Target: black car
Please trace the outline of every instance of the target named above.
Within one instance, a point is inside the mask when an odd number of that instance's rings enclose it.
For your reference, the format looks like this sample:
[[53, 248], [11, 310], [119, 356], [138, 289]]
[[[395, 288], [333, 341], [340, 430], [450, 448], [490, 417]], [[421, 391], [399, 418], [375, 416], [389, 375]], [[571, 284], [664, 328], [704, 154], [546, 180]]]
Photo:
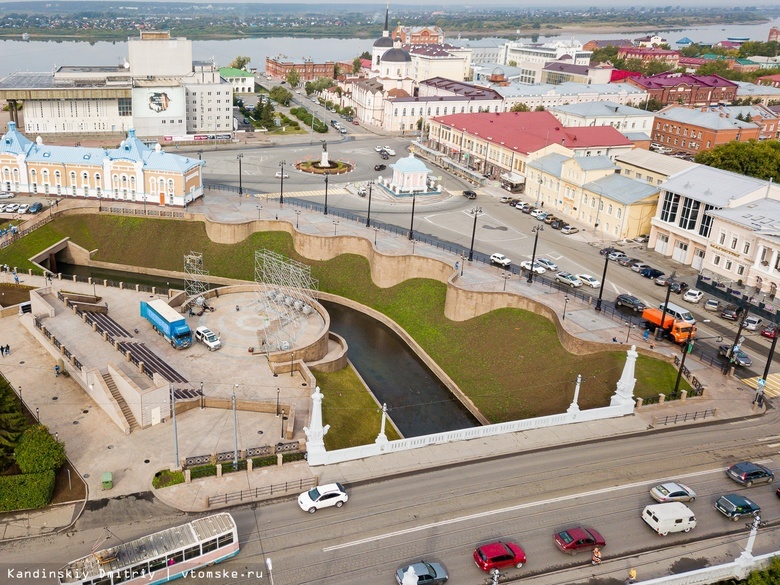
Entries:
[[720, 315], [722, 318], [730, 320], [737, 321], [742, 313], [743, 309], [733, 304], [727, 306], [721, 310]]
[[550, 223], [550, 227], [553, 229], [559, 230], [568, 225], [566, 222], [560, 219], [556, 219]]
[[384, 150], [380, 152], [380, 156], [383, 160], [387, 160], [390, 158], [388, 153]]
[[464, 190], [462, 195], [468, 199], [472, 200], [477, 198], [477, 193], [472, 190]]
[[772, 471], [764, 466], [747, 461], [743, 461], [735, 464], [728, 468], [726, 472], [731, 479], [747, 487], [751, 487], [755, 483], [770, 483], [774, 480], [774, 475]]
[[382, 171], [386, 169], [387, 168], [385, 164], [378, 164], [374, 166], [374, 170], [377, 171]]
[[617, 248], [611, 247], [607, 247], [600, 250], [600, 255], [607, 255], [616, 252], [623, 253], [623, 251]]
[[669, 282], [669, 287], [673, 293], [680, 294], [684, 293], [690, 288], [689, 285], [683, 282], [674, 281]]
[[626, 294], [621, 294], [616, 297], [615, 304], [618, 307], [624, 307], [632, 310], [636, 312], [641, 312], [646, 308], [645, 304], [641, 302], [638, 298], [632, 295]]
[[720, 497], [715, 504], [714, 508], [726, 516], [734, 521], [738, 521], [741, 517], [754, 516], [760, 513], [760, 507], [754, 502], [747, 498], [737, 494], [729, 494]]
[[651, 279], [655, 279], [664, 274], [664, 272], [660, 270], [652, 268], [645, 268], [639, 273], [644, 277]]

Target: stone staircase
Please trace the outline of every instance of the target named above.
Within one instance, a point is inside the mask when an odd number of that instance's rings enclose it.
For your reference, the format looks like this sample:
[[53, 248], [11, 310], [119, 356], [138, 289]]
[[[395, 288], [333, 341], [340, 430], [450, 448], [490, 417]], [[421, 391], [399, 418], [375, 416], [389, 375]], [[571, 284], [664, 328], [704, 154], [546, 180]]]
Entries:
[[110, 374], [101, 374], [105, 382], [112, 395], [119, 405], [126, 420], [130, 428], [131, 433], [140, 428], [131, 410], [118, 390]]

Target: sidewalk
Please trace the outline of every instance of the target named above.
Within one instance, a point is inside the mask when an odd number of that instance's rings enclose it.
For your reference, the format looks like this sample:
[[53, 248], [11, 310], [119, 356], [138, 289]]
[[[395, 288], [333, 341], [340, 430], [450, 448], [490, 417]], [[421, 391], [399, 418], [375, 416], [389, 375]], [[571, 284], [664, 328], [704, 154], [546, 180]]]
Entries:
[[[252, 471], [231, 473], [219, 480], [210, 477], [152, 492], [162, 503], [186, 511], [204, 511], [208, 496], [294, 482], [317, 477], [320, 482], [339, 481], [346, 483], [373, 481], [399, 474], [493, 456], [516, 454], [560, 445], [652, 431], [658, 417], [717, 409], [717, 419], [757, 415], [752, 406], [753, 390], [742, 389], [736, 380], [691, 358], [685, 364], [706, 387], [705, 396], [637, 408], [633, 416], [536, 430], [458, 443], [444, 444], [326, 467], [309, 468], [304, 462]], [[81, 474], [94, 483], [103, 470], [120, 470], [123, 484], [110, 492], [91, 489], [91, 500], [150, 490], [152, 474], [170, 463], [159, 454], [159, 445], [170, 441], [171, 426], [164, 424], [126, 436], [94, 414], [99, 412], [75, 384], [62, 377], [53, 379], [51, 358], [21, 327], [15, 316], [3, 321], [4, 332], [11, 334], [13, 359], [0, 362], [0, 368], [15, 387], [24, 384], [24, 397], [29, 406], [34, 399], [44, 405], [56, 393], [60, 399], [45, 424], [51, 424], [74, 451], [73, 461]], [[239, 199], [235, 193], [209, 191], [205, 201], [200, 200], [189, 207], [189, 213], [232, 224], [258, 218], [297, 223], [301, 232], [333, 237], [334, 227], [333, 217], [317, 213], [295, 213], [301, 209], [266, 199], [262, 209], [258, 209], [259, 200], [248, 198]], [[455, 284], [463, 288], [484, 291], [506, 291], [530, 297], [562, 313], [565, 293], [514, 276], [506, 283], [497, 267], [468, 262]], [[626, 326], [594, 311], [591, 305], [571, 298], [566, 305], [565, 330], [579, 338], [611, 344], [612, 338], [625, 339]], [[36, 512], [2, 516], [8, 526], [0, 539], [50, 534], [70, 525], [79, 510], [54, 508]], [[461, 256], [380, 231], [377, 241], [378, 251], [391, 255], [414, 254], [438, 259], [454, 266]], [[374, 241], [378, 233], [363, 224], [342, 219], [338, 225], [338, 236], [351, 235]], [[269, 421], [258, 418], [241, 424], [242, 432], [254, 433], [257, 428], [269, 433], [278, 426], [272, 414]], [[187, 416], [179, 420], [181, 453], [203, 433], [193, 427], [186, 433]], [[98, 285], [98, 294], [106, 297], [113, 310], [122, 303], [112, 295], [132, 293]], [[216, 414], [208, 432], [218, 432], [232, 422]], [[679, 349], [666, 343], [654, 346], [656, 353], [673, 356]], [[67, 282], [67, 289], [92, 293], [92, 284]], [[43, 277], [21, 276], [24, 284], [44, 286]], [[648, 349], [650, 345], [634, 333], [629, 342]], [[145, 467], [131, 469], [133, 459], [146, 455]], [[342, 185], [334, 185], [330, 192], [351, 196]], [[83, 206], [83, 201], [64, 201], [59, 207]], [[585, 245], [589, 243], [589, 234], [574, 235]], [[85, 408], [95, 412], [83, 415]], [[302, 431], [296, 427], [296, 439]]]

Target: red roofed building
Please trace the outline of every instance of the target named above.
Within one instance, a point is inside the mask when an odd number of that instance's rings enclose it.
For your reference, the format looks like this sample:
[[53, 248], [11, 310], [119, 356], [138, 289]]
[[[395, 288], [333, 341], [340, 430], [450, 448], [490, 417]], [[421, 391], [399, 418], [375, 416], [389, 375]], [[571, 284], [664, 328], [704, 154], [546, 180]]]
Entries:
[[582, 127], [562, 127], [559, 121], [550, 113], [546, 112], [516, 112], [461, 114], [437, 117], [429, 120], [428, 148], [442, 154], [440, 162], [456, 171], [461, 170], [469, 176], [486, 175], [495, 179], [509, 176], [517, 183], [524, 183], [529, 155], [555, 145], [560, 145], [555, 150], [577, 157], [606, 156], [612, 159], [632, 149], [634, 144], [612, 126]]
[[731, 103], [736, 97], [738, 85], [717, 75], [704, 76], [680, 73], [664, 73], [652, 76], [628, 77], [626, 82], [648, 92], [650, 99], [655, 99], [664, 105], [674, 104], [698, 106], [718, 105], [720, 103]]
[[759, 85], [772, 86], [770, 87], [780, 88], [780, 74], [776, 74], [774, 75], [770, 75], [758, 77], [756, 83]]
[[679, 67], [685, 69], [686, 72], [691, 73], [695, 72], [700, 66], [710, 62], [708, 59], [701, 58], [695, 57], [680, 57], [678, 64]]
[[637, 59], [645, 63], [653, 61], [660, 61], [676, 68], [681, 54], [677, 51], [652, 48], [636, 47], [621, 47], [618, 51], [618, 58], [627, 60], [630, 59]]
[[637, 72], [621, 70], [616, 69], [611, 71], [611, 76], [610, 83], [621, 82], [625, 80], [629, 77], [640, 77], [642, 72]]

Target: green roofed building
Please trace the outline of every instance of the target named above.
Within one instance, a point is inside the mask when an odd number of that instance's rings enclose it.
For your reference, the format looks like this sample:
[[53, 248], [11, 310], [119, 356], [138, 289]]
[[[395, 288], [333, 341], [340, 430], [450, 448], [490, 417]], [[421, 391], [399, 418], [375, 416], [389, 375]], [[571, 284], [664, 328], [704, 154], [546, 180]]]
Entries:
[[234, 94], [243, 94], [254, 93], [254, 87], [255, 83], [253, 74], [244, 70], [228, 67], [221, 67], [219, 70], [220, 76], [232, 85]]

